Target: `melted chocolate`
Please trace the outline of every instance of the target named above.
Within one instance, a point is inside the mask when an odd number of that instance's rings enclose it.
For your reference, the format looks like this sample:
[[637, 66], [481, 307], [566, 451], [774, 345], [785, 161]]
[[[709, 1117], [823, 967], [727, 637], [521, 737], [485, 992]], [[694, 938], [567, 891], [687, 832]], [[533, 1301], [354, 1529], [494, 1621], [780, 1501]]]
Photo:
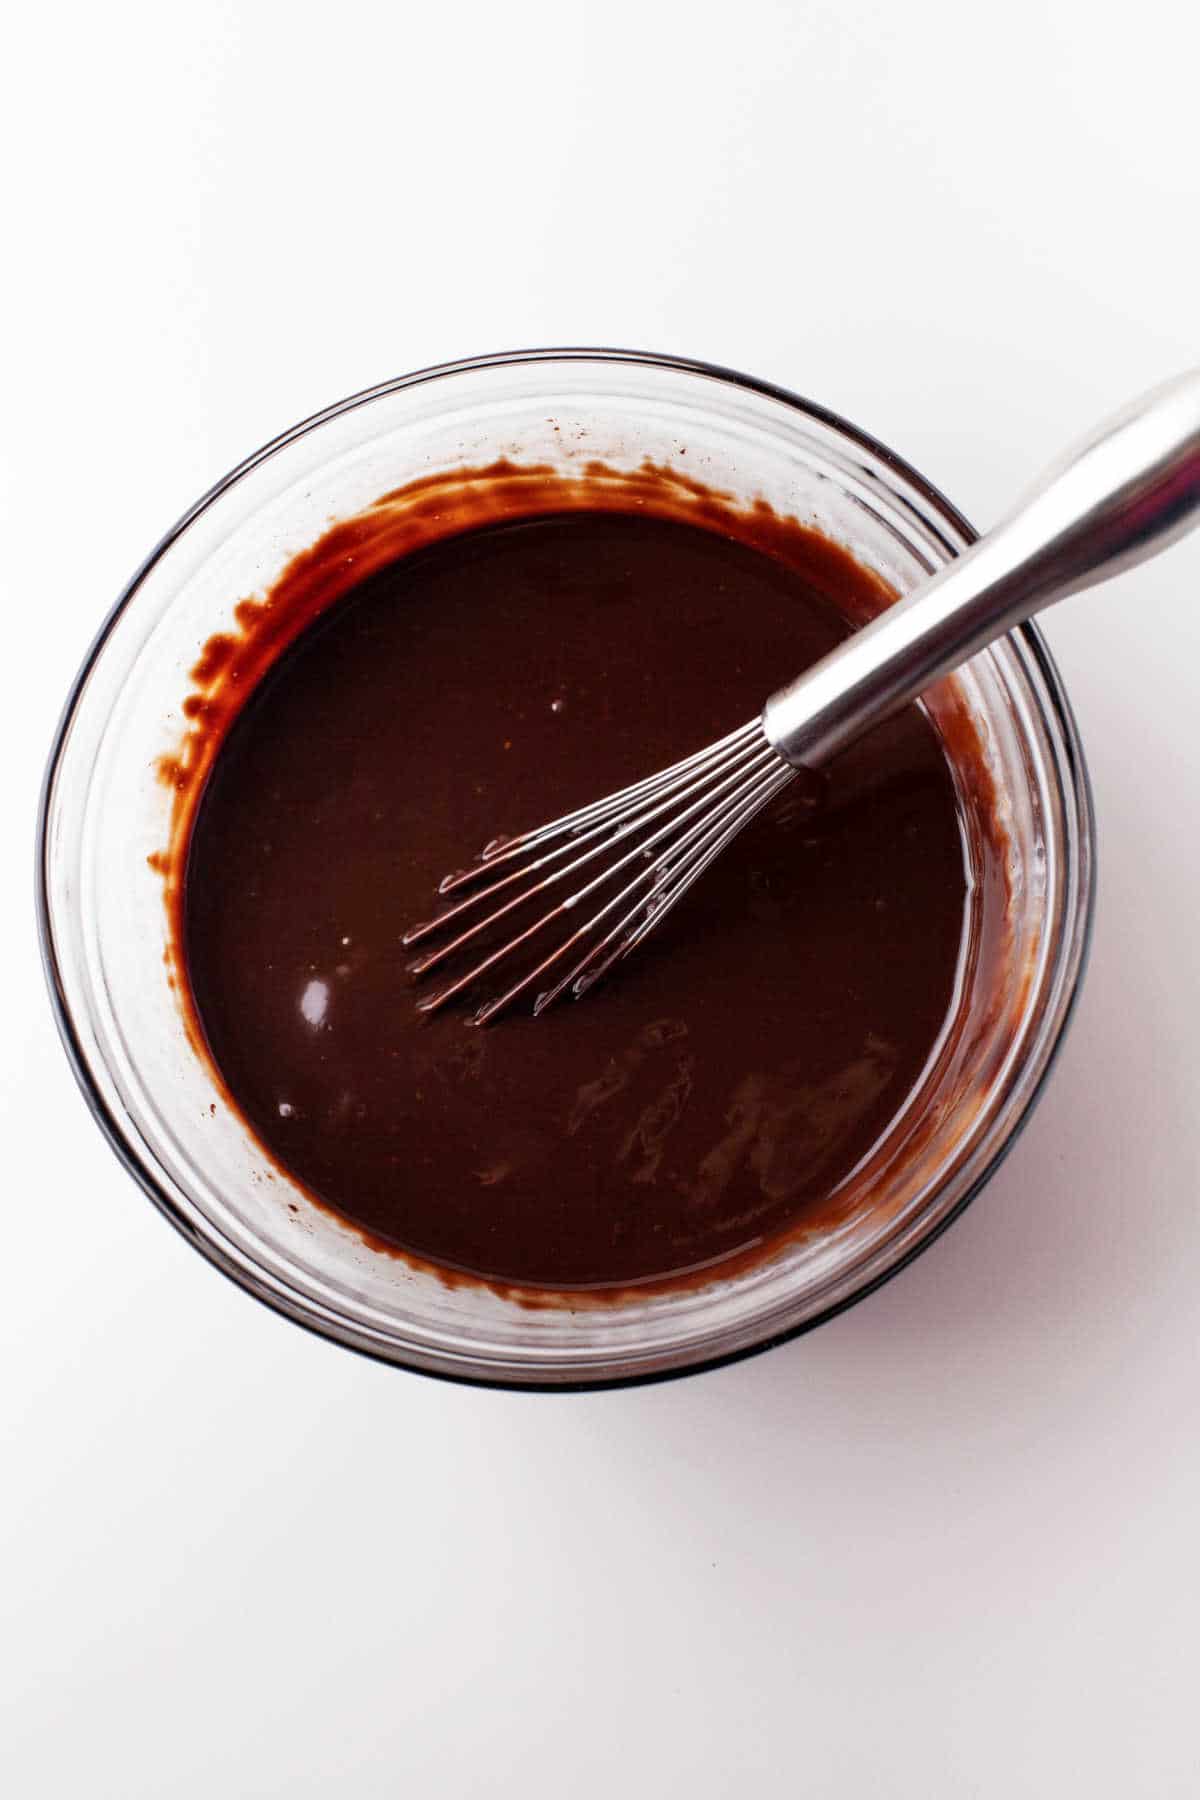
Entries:
[[[354, 586], [343, 553], [302, 567], [342, 573], [308, 610], [277, 606], [252, 690], [167, 773], [187, 799], [176, 816], [187, 868], [173, 886], [188, 999], [229, 1094], [270, 1154], [318, 1199], [378, 1242], [452, 1269], [536, 1287], [615, 1287], [724, 1263], [814, 1223], [910, 1095], [948, 1016], [967, 910], [962, 841], [952, 773], [929, 721], [912, 707], [837, 760], [819, 806], [798, 783], [740, 837], [634, 956], [583, 1001], [473, 1031], [463, 1009], [426, 1019], [417, 1013], [402, 932], [430, 912], [437, 880], [499, 831], [524, 829], [649, 773], [754, 716], [767, 693], [825, 652], [881, 600], [880, 583], [817, 534], [771, 516], [737, 539], [694, 510], [695, 523], [614, 506], [601, 487], [573, 510], [464, 528], [399, 544]], [[217, 715], [217, 677], [234, 656], [225, 637], [198, 669], [194, 720]]]

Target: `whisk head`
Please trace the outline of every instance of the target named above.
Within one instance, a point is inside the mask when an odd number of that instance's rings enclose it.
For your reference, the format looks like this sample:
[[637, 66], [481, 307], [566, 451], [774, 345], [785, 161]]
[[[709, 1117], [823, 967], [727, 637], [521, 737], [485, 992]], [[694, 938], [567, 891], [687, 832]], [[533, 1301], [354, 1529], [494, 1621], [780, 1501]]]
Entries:
[[440, 939], [409, 966], [419, 977], [470, 951], [470, 966], [420, 999], [418, 1008], [429, 1013], [472, 988], [531, 945], [532, 961], [509, 986], [477, 1007], [470, 1022], [483, 1025], [532, 989], [536, 1016], [568, 990], [578, 998], [648, 935], [745, 824], [787, 786], [797, 772], [771, 746], [756, 719], [703, 750], [631, 786], [519, 836], [491, 840], [470, 867], [447, 876], [438, 889], [443, 896], [460, 895], [433, 918], [410, 928], [402, 938], [406, 947]]

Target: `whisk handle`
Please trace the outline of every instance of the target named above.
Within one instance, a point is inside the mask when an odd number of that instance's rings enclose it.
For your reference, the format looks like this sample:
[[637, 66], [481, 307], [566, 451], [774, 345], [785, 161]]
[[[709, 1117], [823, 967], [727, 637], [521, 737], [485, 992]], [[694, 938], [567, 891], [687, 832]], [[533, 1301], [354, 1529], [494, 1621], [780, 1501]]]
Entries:
[[1200, 521], [1200, 373], [1199, 368], [1169, 381], [1128, 406], [1055, 465], [998, 526], [918, 589], [907, 595], [768, 701], [761, 717], [766, 737], [785, 759], [798, 765], [820, 763], [997, 637], [1050, 603], [1113, 576], [1162, 550]]

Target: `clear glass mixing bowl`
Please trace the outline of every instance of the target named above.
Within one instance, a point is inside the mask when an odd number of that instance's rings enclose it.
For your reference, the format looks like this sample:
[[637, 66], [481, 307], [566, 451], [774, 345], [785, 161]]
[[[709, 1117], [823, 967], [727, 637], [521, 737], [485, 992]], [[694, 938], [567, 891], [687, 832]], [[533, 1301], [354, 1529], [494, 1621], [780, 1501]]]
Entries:
[[85, 1095], [116, 1152], [157, 1206], [215, 1266], [286, 1316], [354, 1349], [440, 1376], [515, 1386], [563, 1388], [656, 1378], [713, 1364], [771, 1344], [829, 1317], [891, 1276], [959, 1212], [996, 1167], [1036, 1098], [1067, 1020], [1086, 954], [1093, 880], [1093, 838], [1086, 770], [1069, 707], [1041, 636], [1028, 625], [991, 648], [954, 679], [986, 749], [1008, 841], [1009, 941], [1001, 992], [962, 980], [951, 1055], [941, 1057], [881, 1153], [872, 1198], [834, 1231], [794, 1240], [756, 1267], [694, 1290], [530, 1307], [470, 1282], [454, 1285], [370, 1248], [278, 1174], [190, 1046], [162, 952], [167, 934], [161, 883], [146, 861], [168, 841], [169, 796], [155, 776], [156, 760], [179, 742], [179, 708], [199, 646], [330, 524], [416, 477], [504, 456], [576, 473], [590, 459], [633, 470], [647, 459], [818, 525], [904, 592], [972, 541], [971, 527], [929, 484], [886, 448], [815, 404], [728, 370], [665, 357], [599, 350], [548, 350], [487, 357], [419, 372], [345, 400], [276, 439], [228, 475], [173, 528], [129, 584], [93, 644], [69, 698], [49, 762], [40, 821], [38, 873], [43, 950], [61, 1032]]

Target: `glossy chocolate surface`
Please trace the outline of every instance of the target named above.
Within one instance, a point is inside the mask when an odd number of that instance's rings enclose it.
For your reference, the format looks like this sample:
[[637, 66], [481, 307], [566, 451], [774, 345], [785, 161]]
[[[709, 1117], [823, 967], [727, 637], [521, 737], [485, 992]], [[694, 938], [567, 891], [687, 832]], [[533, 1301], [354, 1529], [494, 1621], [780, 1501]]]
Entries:
[[469, 1004], [428, 1019], [418, 1014], [402, 932], [431, 911], [437, 881], [499, 831], [524, 829], [653, 771], [754, 716], [767, 693], [823, 653], [880, 600], [879, 583], [813, 531], [774, 518], [752, 543], [720, 529], [719, 508], [693, 520], [612, 504], [600, 489], [594, 502], [430, 532], [356, 582], [348, 569], [276, 639], [232, 703], [214, 700], [237, 648], [198, 668], [197, 728], [213, 723], [186, 822], [185, 861], [176, 889], [183, 972], [203, 1041], [236, 1105], [272, 1156], [319, 1200], [379, 1242], [451, 1269], [535, 1287], [615, 1287], [723, 1265], [821, 1217], [910, 1095], [948, 1015], [966, 915], [964, 856], [953, 778], [935, 729], [912, 707], [832, 765], [820, 797], [797, 783], [734, 843], [640, 951], [583, 1001], [472, 1030]]

